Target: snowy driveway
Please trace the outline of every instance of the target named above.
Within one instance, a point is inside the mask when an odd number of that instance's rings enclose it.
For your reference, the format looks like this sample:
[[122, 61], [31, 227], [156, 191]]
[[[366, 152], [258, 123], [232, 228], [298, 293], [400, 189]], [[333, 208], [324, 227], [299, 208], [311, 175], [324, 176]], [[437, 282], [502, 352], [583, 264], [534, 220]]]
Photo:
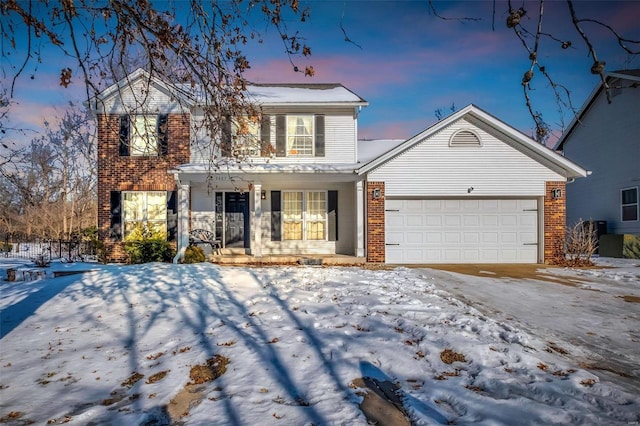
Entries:
[[478, 276], [433, 269], [426, 270], [435, 287], [444, 290], [489, 316], [501, 322], [512, 323], [516, 327], [555, 343], [561, 341], [567, 357], [574, 359], [600, 376], [607, 376], [640, 394], [640, 261], [623, 259], [596, 259], [597, 265], [605, 268], [588, 269], [550, 268], [541, 265], [537, 269], [536, 278], [524, 279], [520, 277], [494, 277], [493, 267], [489, 265], [480, 266]]

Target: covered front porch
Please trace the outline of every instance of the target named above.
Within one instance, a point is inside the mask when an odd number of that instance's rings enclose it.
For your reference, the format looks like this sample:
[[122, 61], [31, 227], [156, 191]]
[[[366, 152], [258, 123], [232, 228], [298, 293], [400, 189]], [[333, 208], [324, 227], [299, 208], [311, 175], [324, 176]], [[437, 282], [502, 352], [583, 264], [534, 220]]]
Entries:
[[296, 263], [304, 256], [321, 256], [329, 262], [334, 262], [342, 256], [352, 257], [347, 263], [358, 263], [357, 258], [365, 257], [364, 202], [363, 183], [351, 169], [339, 170], [299, 170], [295, 172], [263, 167], [254, 171], [229, 170], [210, 172], [199, 166], [186, 165], [173, 171], [178, 187], [178, 254], [175, 261], [180, 261], [189, 242], [189, 232], [196, 229], [203, 229], [212, 233], [219, 245], [219, 250], [206, 249], [204, 253], [227, 263], [254, 263], [258, 262], [281, 263]]

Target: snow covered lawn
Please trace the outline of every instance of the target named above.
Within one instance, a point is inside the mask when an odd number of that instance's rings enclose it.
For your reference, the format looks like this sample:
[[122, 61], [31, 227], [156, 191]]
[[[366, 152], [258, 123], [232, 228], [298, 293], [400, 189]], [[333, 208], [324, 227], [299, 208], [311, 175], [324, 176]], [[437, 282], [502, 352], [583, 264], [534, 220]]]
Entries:
[[[577, 360], [563, 354], [565, 342], [519, 328], [507, 318], [493, 319], [434, 285], [450, 275], [426, 269], [365, 270], [360, 268], [284, 267], [254, 268], [217, 266], [209, 264], [187, 265], [149, 264], [136, 266], [96, 265], [98, 271], [28, 282], [0, 282], [1, 335], [0, 346], [0, 424], [170, 424], [172, 420], [195, 425], [226, 424], [251, 425], [368, 424], [359, 406], [362, 392], [352, 382], [364, 377], [393, 381], [399, 387], [404, 409], [414, 424], [629, 424], [640, 421], [640, 396], [581, 368]], [[193, 374], [197, 365], [201, 372], [221, 374], [214, 380], [195, 385], [203, 375]], [[631, 270], [636, 278], [627, 284], [639, 288], [640, 267]], [[580, 275], [582, 271], [560, 270], [562, 274]], [[638, 303], [629, 303], [629, 309], [638, 311]]]

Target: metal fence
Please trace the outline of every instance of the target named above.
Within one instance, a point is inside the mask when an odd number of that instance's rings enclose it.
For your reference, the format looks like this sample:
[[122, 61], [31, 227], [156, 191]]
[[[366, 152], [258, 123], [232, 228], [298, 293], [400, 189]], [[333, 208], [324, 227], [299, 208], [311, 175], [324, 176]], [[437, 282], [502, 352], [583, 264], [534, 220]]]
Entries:
[[94, 240], [87, 240], [79, 238], [73, 238], [69, 240], [59, 239], [49, 239], [17, 234], [0, 234], [0, 256], [23, 259], [27, 259], [38, 262], [49, 262], [56, 259], [72, 262], [79, 261], [94, 261], [97, 257], [97, 242]]

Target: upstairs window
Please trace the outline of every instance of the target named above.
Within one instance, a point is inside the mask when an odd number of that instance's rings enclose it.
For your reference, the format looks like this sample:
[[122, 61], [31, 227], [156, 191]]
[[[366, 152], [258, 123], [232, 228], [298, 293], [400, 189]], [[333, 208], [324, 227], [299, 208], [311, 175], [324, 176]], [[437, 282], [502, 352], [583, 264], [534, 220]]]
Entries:
[[276, 157], [325, 157], [325, 115], [297, 114], [295, 115], [280, 115], [276, 116]]
[[621, 190], [621, 213], [622, 221], [637, 221], [639, 217], [638, 187]]
[[119, 139], [121, 156], [154, 156], [165, 155], [167, 152], [167, 130], [168, 116], [165, 114], [159, 115], [137, 114], [135, 115], [124, 115], [120, 117], [120, 132]]
[[232, 154], [235, 156], [254, 156], [256, 157], [261, 155], [261, 142], [260, 138], [261, 134], [261, 123], [259, 117], [241, 117], [233, 121], [233, 137], [232, 135], [233, 143]]
[[302, 115], [298, 116], [287, 116], [287, 156], [313, 156], [314, 150], [314, 121], [312, 115]]

